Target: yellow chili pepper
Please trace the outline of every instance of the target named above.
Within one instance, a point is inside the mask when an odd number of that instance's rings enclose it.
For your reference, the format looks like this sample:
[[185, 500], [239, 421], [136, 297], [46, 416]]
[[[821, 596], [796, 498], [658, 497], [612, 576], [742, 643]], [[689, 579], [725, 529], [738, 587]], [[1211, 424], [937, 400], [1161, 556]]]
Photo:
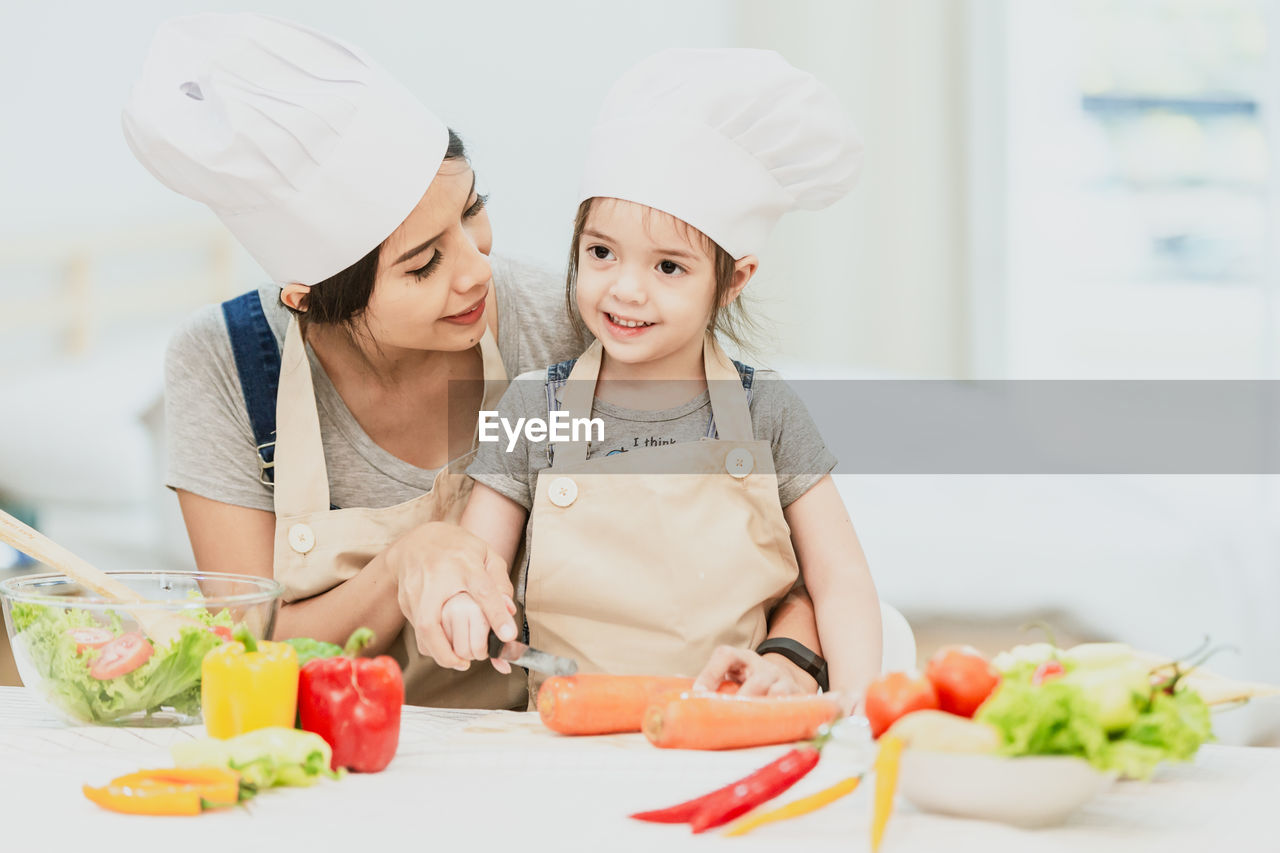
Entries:
[[900, 758], [903, 747], [903, 740], [891, 735], [885, 735], [880, 738], [880, 747], [875, 763], [876, 785], [874, 795], [873, 817], [871, 827], [871, 851], [878, 851], [892, 810], [896, 789]]
[[230, 768], [200, 767], [194, 768], [144, 770], [116, 778], [105, 786], [97, 788], [86, 785], [81, 788], [87, 798], [104, 808], [121, 813], [151, 815], [197, 815], [207, 809], [235, 805], [239, 799], [240, 775]]
[[812, 795], [793, 801], [779, 808], [750, 815], [740, 821], [725, 832], [725, 836], [738, 836], [743, 835], [763, 825], [797, 817], [813, 812], [853, 792], [861, 781], [861, 775], [848, 778]]
[[202, 661], [201, 703], [205, 727], [210, 736], [223, 739], [270, 726], [294, 727], [296, 716], [299, 669], [296, 651], [287, 643], [256, 642], [242, 626], [235, 633], [236, 642], [229, 642], [209, 652]]

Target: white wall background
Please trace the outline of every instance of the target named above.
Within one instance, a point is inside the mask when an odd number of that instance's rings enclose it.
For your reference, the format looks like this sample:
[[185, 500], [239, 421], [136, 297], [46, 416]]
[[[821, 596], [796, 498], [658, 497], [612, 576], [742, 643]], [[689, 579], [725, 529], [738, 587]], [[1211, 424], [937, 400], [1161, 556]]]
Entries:
[[[339, 35], [376, 56], [466, 139], [483, 186], [490, 192], [497, 250], [561, 267], [569, 235], [577, 177], [588, 129], [608, 85], [633, 62], [664, 46], [735, 46], [772, 47], [840, 92], [867, 140], [865, 177], [850, 197], [824, 212], [795, 214], [778, 229], [752, 292], [756, 312], [777, 337], [759, 340], [759, 353], [938, 376], [962, 375], [967, 364], [962, 297], [963, 245], [957, 218], [962, 171], [960, 51], [964, 3], [811, 0], [791, 3], [657, 0], [614, 2], [487, 0], [465, 3], [327, 3], [262, 0], [252, 10], [287, 17]], [[201, 11], [240, 11], [247, 5], [222, 1], [22, 3], [7, 9], [0, 44], [4, 123], [0, 144], [0, 243], [19, 244], [57, 234], [70, 238], [111, 228], [214, 221], [210, 213], [161, 186], [134, 161], [119, 131], [119, 113], [156, 24], [167, 17]], [[247, 287], [262, 275], [241, 252], [238, 273]]]

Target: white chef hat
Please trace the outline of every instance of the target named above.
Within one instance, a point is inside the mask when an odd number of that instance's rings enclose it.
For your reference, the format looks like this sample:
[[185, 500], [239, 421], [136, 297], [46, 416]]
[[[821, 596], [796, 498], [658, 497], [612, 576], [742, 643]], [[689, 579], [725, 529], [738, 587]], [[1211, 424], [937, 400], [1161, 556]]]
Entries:
[[772, 50], [736, 49], [669, 49], [645, 59], [624, 74], [607, 95], [591, 139], [579, 200], [608, 196], [635, 202], [669, 213], [698, 229], [736, 258], [760, 252], [780, 215], [795, 208], [820, 209], [841, 198], [855, 183], [861, 162], [861, 142], [834, 93], [809, 74], [797, 69]]
[[139, 161], [166, 186], [209, 206], [276, 282], [315, 284], [355, 263], [394, 231], [419, 202], [443, 161], [448, 142], [448, 128], [378, 65], [350, 45], [294, 23], [253, 14], [204, 14], [170, 20], [158, 28], [122, 119], [126, 140]]

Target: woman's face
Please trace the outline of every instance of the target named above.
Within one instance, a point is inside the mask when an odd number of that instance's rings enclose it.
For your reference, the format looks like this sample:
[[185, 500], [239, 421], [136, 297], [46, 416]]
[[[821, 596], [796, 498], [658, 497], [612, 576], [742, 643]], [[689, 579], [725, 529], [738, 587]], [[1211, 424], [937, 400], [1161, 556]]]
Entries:
[[416, 207], [382, 245], [374, 287], [364, 317], [379, 347], [418, 350], [459, 351], [478, 343], [485, 329], [483, 318], [491, 273], [487, 258], [493, 240], [483, 197], [476, 195], [474, 172], [464, 160], [446, 160]]

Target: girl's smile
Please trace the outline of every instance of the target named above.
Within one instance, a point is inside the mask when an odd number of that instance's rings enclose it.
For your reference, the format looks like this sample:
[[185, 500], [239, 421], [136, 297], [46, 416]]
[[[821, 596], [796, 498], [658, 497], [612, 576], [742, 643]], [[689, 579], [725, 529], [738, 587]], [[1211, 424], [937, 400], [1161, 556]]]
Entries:
[[608, 312], [604, 312], [604, 325], [611, 336], [621, 339], [628, 339], [633, 338], [654, 327], [657, 323], [628, 318], [624, 315]]

